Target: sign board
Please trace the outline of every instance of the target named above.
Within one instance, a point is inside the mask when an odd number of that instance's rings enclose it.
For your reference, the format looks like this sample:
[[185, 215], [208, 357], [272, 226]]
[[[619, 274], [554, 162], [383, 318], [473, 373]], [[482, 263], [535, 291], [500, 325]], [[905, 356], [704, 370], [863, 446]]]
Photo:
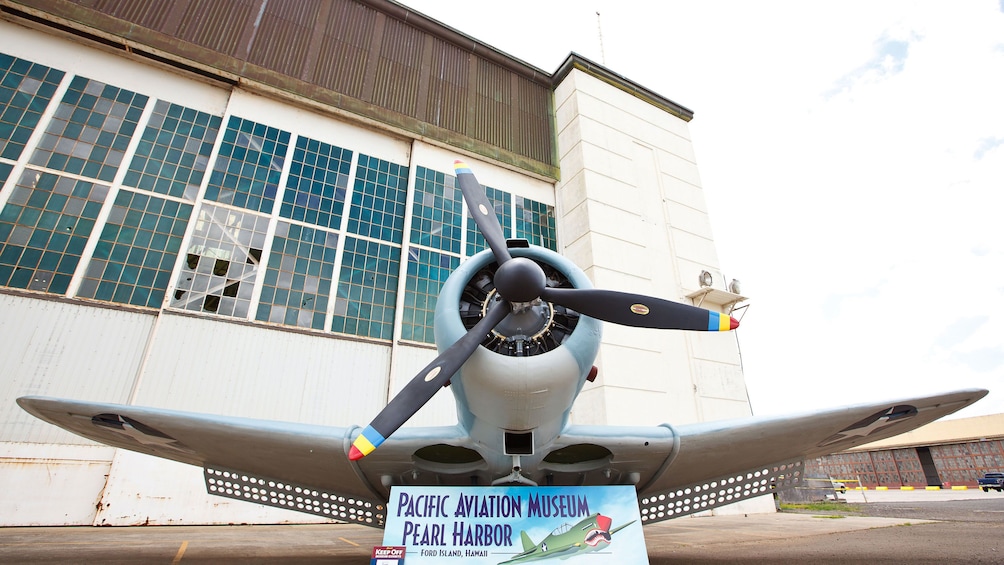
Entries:
[[391, 546], [375, 546], [373, 550], [371, 561], [371, 565], [404, 565], [404, 561], [406, 549], [405, 547]]
[[408, 565], [462, 562], [466, 565], [515, 565], [532, 562], [545, 562], [575, 557], [574, 563], [649, 564], [634, 486], [548, 487], [508, 486], [504, 487], [392, 487], [383, 542], [386, 546], [405, 546]]

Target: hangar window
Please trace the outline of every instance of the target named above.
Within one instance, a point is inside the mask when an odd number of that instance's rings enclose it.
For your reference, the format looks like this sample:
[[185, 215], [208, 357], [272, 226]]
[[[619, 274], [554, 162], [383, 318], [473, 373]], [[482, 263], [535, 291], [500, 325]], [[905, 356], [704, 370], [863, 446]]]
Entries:
[[340, 228], [352, 156], [351, 151], [304, 137], [298, 137], [280, 211], [280, 216], [334, 229]]
[[78, 76], [73, 79], [30, 160], [32, 164], [108, 182], [112, 181], [149, 97]]
[[360, 154], [358, 160], [348, 227], [349, 232], [355, 234], [397, 244], [402, 243], [407, 187], [408, 167]]
[[[48, 105], [65, 73], [61, 71], [8, 55], [0, 53], [0, 158], [15, 160], [19, 158], [42, 113]], [[0, 183], [7, 178], [0, 166]]]
[[21, 176], [0, 216], [0, 285], [62, 294], [66, 292], [83, 250], [108, 191], [108, 186], [26, 169]]
[[192, 201], [196, 199], [221, 122], [220, 117], [160, 100], [155, 103], [150, 120], [144, 131], [124, 180], [124, 184], [146, 190]]
[[271, 249], [256, 316], [257, 320], [323, 330], [332, 280], [332, 275], [338, 239], [338, 235], [314, 228], [279, 221]]
[[0, 162], [0, 187], [4, 184], [8, 178], [10, 173], [14, 166], [11, 164]]
[[385, 244], [349, 237], [345, 239], [344, 252], [336, 298], [332, 331], [385, 339], [392, 339], [399, 272], [400, 248]]
[[462, 197], [454, 177], [419, 166], [416, 170], [413, 215], [410, 243], [452, 253], [460, 254], [461, 224], [461, 205]]
[[407, 269], [402, 327], [402, 339], [428, 343], [434, 343], [433, 323], [436, 304], [439, 291], [449, 275], [459, 266], [460, 259], [457, 257], [412, 246], [409, 252]]
[[206, 193], [207, 199], [265, 213], [271, 213], [275, 200], [291, 133], [231, 115], [221, 144], [219, 154], [209, 181]]
[[[501, 190], [485, 186], [486, 196], [492, 204], [502, 226], [504, 236], [507, 238], [511, 237], [512, 229], [512, 195]], [[466, 252], [467, 256], [471, 256], [488, 247], [483, 235], [479, 231], [468, 209], [467, 218], [467, 247]]]
[[129, 191], [121, 190], [118, 194], [78, 290], [78, 296], [133, 305], [160, 308], [192, 209], [192, 205]]
[[516, 237], [526, 239], [532, 244], [541, 246], [553, 250], [557, 250], [554, 207], [526, 198], [516, 197]]
[[247, 319], [255, 279], [265, 242], [269, 217], [245, 211], [240, 211], [204, 203], [195, 220], [194, 230], [188, 248], [184, 250], [185, 258], [170, 306], [188, 310], [209, 312]]

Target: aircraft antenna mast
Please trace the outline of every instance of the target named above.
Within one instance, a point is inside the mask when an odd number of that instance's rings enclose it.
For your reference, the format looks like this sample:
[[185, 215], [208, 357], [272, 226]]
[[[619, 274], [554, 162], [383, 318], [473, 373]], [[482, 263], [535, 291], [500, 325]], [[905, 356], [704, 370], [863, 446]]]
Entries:
[[599, 11], [596, 12], [597, 20], [597, 27], [599, 44], [601, 56], [601, 63], [605, 66], [606, 64], [604, 47], [603, 42], [602, 30], [601, 21], [601, 15]]

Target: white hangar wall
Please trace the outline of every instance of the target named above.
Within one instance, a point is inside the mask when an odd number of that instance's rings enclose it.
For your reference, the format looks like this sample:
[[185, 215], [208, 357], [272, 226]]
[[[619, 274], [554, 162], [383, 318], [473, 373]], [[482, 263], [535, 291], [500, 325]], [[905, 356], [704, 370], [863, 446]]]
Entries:
[[[597, 285], [689, 303], [688, 294], [699, 289], [698, 276], [703, 269], [713, 273], [715, 284], [725, 290], [710, 227], [710, 223], [686, 121], [576, 68], [555, 90], [562, 178], [558, 186], [560, 223], [566, 253], [585, 269]], [[600, 353], [599, 377], [583, 394], [574, 413], [578, 421], [591, 423], [646, 424], [716, 420], [750, 415], [735, 333], [661, 332], [607, 324]], [[702, 306], [722, 311], [722, 306], [706, 301]]]
[[[195, 80], [0, 20], [0, 52], [67, 72], [20, 159], [0, 159], [11, 171], [0, 195], [1, 208], [25, 170], [85, 181], [90, 178], [28, 162], [71, 79], [81, 76], [150, 97], [122, 163], [125, 168], [156, 102], [164, 100], [219, 117], [222, 123], [197, 194], [174, 199], [194, 206], [182, 249], [191, 249], [200, 207], [215, 206], [234, 218], [249, 212], [206, 199], [206, 188], [230, 117], [240, 117], [299, 136], [339, 145], [353, 151], [352, 171], [361, 152], [408, 169], [404, 238], [394, 245], [401, 257], [392, 337], [372, 338], [256, 320], [253, 307], [241, 318], [192, 309], [174, 299], [186, 268], [179, 254], [162, 304], [140, 307], [80, 298], [81, 272], [63, 294], [5, 288], [0, 294], [0, 342], [5, 348], [0, 394], [0, 481], [9, 487], [0, 495], [0, 525], [281, 523], [320, 521], [307, 515], [209, 496], [205, 491], [201, 469], [94, 444], [31, 417], [13, 403], [18, 396], [41, 395], [339, 426], [364, 424], [436, 354], [429, 341], [402, 333], [401, 322], [411, 291], [411, 260], [456, 264], [474, 252], [466, 213], [459, 218], [459, 251], [446, 251], [421, 238], [409, 237], [409, 228], [421, 224], [418, 169], [450, 175], [453, 159], [463, 156], [486, 186], [500, 188], [514, 209], [506, 233], [521, 236], [516, 207], [533, 205], [554, 219], [552, 243], [579, 264], [597, 285], [683, 301], [696, 289], [698, 272], [711, 270], [720, 286], [721, 276], [686, 122], [587, 73], [574, 69], [554, 91], [562, 180], [557, 184], [417, 139], [320, 114], [241, 90]], [[741, 416], [749, 413], [734, 335], [691, 335], [607, 326], [598, 361], [601, 376], [582, 393], [572, 413], [577, 423], [638, 424], [677, 423]], [[452, 395], [439, 394], [410, 421], [411, 426], [455, 423]], [[283, 221], [277, 212], [258, 215], [270, 242]], [[121, 173], [109, 183], [109, 202], [118, 191], [145, 194], [142, 189], [124, 186]], [[341, 240], [353, 235], [343, 226], [329, 230]], [[337, 313], [333, 304], [325, 314], [325, 329]], [[259, 280], [250, 301], [256, 304], [263, 291]], [[89, 243], [81, 264], [92, 258], [95, 243]]]
[[[555, 90], [556, 119], [562, 180], [557, 184], [559, 224], [564, 252], [584, 269], [598, 287], [611, 288], [683, 302], [701, 288], [697, 278], [703, 270], [712, 273], [718, 303], [708, 300], [700, 301], [703, 307], [729, 313], [729, 302], [742, 298], [726, 290], [714, 244], [708, 212], [686, 121], [582, 69], [572, 69]], [[717, 333], [659, 331], [606, 324], [597, 361], [598, 378], [584, 388], [572, 410], [572, 422], [583, 424], [658, 425], [736, 418], [751, 415], [741, 364], [736, 333]], [[765, 496], [709, 511], [715, 515], [774, 511], [772, 497]]]

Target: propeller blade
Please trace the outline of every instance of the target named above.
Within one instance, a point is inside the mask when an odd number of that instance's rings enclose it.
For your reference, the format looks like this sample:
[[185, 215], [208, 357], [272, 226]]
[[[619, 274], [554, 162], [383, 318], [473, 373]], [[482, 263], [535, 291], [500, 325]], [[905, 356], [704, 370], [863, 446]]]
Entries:
[[481, 233], [492, 250], [496, 260], [499, 265], [511, 259], [501, 225], [494, 211], [494, 207], [488, 199], [483, 188], [477, 180], [470, 168], [462, 161], [456, 160], [454, 165], [457, 180], [468, 207]]
[[381, 444], [434, 396], [468, 359], [492, 329], [512, 311], [509, 302], [501, 301], [491, 308], [480, 322], [417, 374], [404, 388], [374, 419], [353, 442], [349, 454], [349, 459], [354, 461], [365, 457]]
[[543, 299], [572, 309], [582, 314], [605, 321], [622, 325], [649, 328], [703, 331], [726, 331], [737, 328], [740, 322], [727, 315], [684, 304], [642, 295], [597, 289], [551, 288], [546, 286], [540, 294]]

